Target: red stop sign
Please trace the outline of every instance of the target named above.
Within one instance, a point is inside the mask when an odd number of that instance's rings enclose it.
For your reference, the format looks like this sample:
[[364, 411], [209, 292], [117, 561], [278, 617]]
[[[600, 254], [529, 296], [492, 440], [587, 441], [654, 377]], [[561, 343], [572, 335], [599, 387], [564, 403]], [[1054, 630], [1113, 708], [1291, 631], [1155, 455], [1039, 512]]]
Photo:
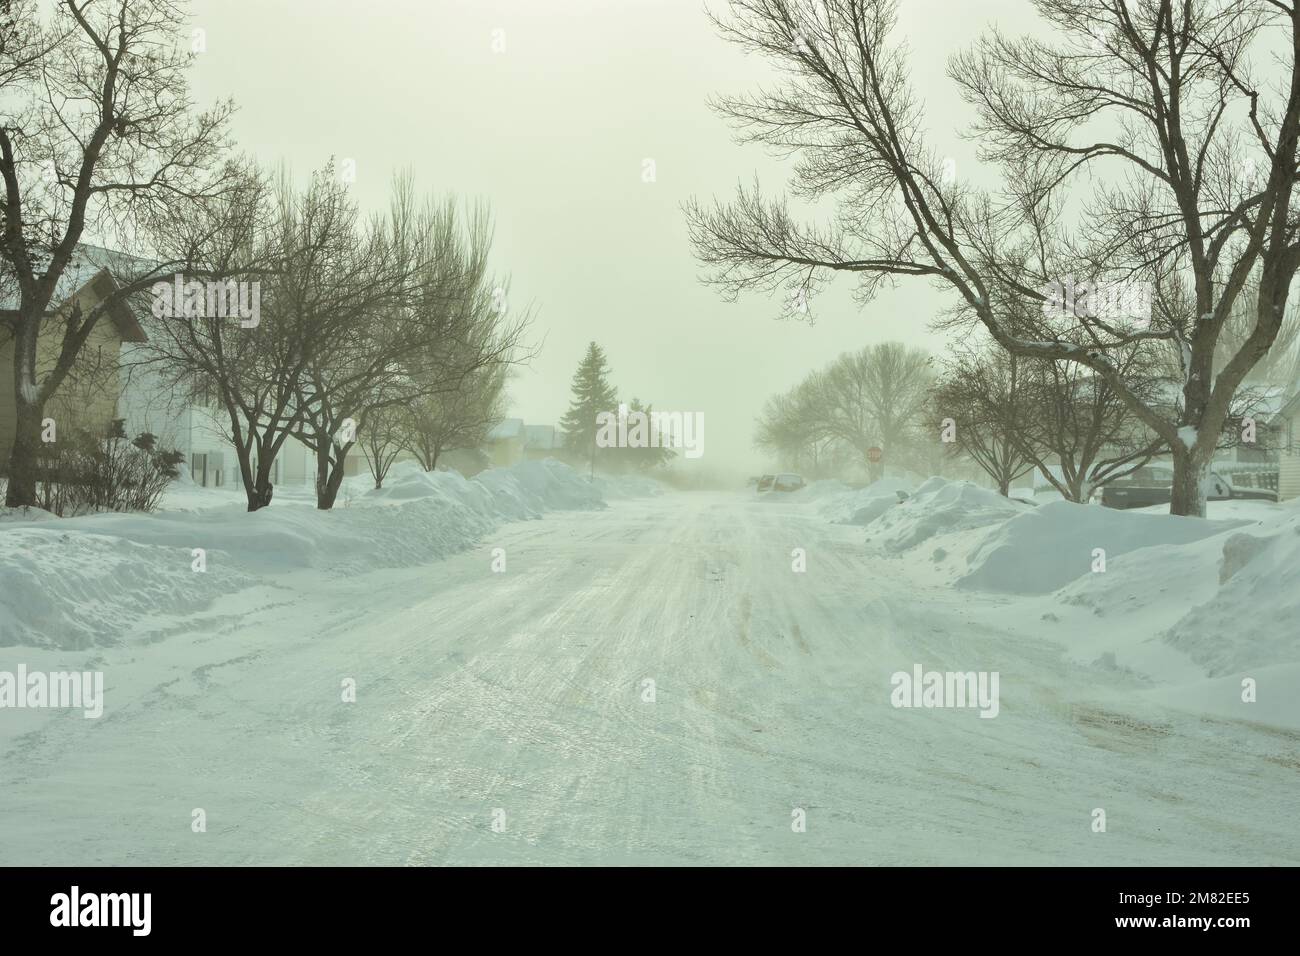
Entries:
[[868, 460], [872, 463], [878, 463], [882, 460], [883, 454], [882, 449], [878, 447], [870, 447], [867, 452]]

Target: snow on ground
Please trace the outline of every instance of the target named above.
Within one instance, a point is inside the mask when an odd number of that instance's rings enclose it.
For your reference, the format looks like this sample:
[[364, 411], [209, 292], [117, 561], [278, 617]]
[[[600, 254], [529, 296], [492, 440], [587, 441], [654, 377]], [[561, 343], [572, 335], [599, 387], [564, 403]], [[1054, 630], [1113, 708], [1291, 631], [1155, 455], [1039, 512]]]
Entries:
[[606, 501], [632, 498], [649, 497], [663, 494], [665, 490], [664, 486], [654, 478], [638, 475], [595, 475], [594, 485]]
[[898, 492], [910, 494], [915, 487], [914, 483], [906, 479], [885, 477], [859, 490], [844, 490], [827, 495], [821, 495], [820, 512], [831, 521], [842, 524], [863, 525], [870, 523], [899, 501]]
[[235, 592], [283, 574], [308, 568], [335, 574], [356, 574], [375, 569], [417, 566], [465, 549], [505, 521], [539, 518], [547, 510], [605, 508], [598, 490], [566, 465], [552, 459], [485, 471], [469, 481], [454, 471], [426, 473], [417, 467], [395, 467], [383, 490], [374, 490], [369, 477], [353, 478], [347, 506], [318, 511], [310, 494], [277, 496], [272, 506], [248, 515], [241, 493], [227, 489], [182, 489], [167, 504], [190, 504], [191, 510], [166, 510], [151, 514], [101, 514], [61, 520], [8, 520], [0, 542], [0, 643], [78, 648], [126, 641], [147, 642], [182, 625], [175, 618], [207, 608], [218, 595]]
[[805, 503], [848, 494], [852, 494], [854, 490], [846, 483], [835, 479], [822, 479], [811, 482], [804, 487], [795, 492], [790, 493], [791, 499], [800, 503]]
[[[306, 495], [278, 487], [273, 507], [247, 516], [236, 496], [180, 489], [167, 514], [6, 523], [0, 533], [1, 607], [46, 646], [0, 646], [0, 668], [99, 669], [105, 674], [105, 716], [91, 721], [68, 711], [0, 710], [0, 842], [7, 862], [61, 864], [849, 863], [1168, 865], [1300, 864], [1300, 735], [1296, 730], [1296, 513], [1279, 507], [1247, 524], [1213, 523], [1199, 540], [1147, 516], [1077, 508], [1042, 513], [968, 484], [933, 479], [863, 528], [831, 522], [815, 496], [669, 492], [599, 507], [582, 475], [538, 465], [474, 480], [396, 472], [377, 494], [352, 481], [347, 506], [322, 515]], [[967, 710], [891, 707], [891, 674], [915, 667], [1001, 673], [998, 719]], [[1011, 590], [1048, 586], [1092, 526], [1123, 548], [1103, 574], [1087, 571], [1047, 594], [951, 586], [976, 566], [1003, 582], [1015, 547], [1028, 577], [1043, 563], [1057, 570]], [[209, 542], [207, 577], [190, 572], [190, 548]], [[1162, 539], [1146, 546], [1119, 521], [1132, 519]], [[1241, 702], [1241, 677], [1258, 681], [1258, 704]], [[1108, 813], [1106, 834], [1090, 831], [1094, 807]], [[207, 833], [190, 830], [193, 808], [206, 810]], [[807, 812], [807, 832], [791, 831], [794, 809]], [[342, 682], [355, 680], [356, 702], [341, 700]], [[65, 578], [91, 577], [79, 594]], [[509, 564], [493, 573], [496, 548]]]
[[869, 543], [888, 553], [899, 554], [922, 545], [937, 535], [984, 527], [1022, 513], [1033, 506], [1007, 499], [994, 492], [966, 481], [955, 481], [934, 477], [924, 482], [907, 500], [889, 507], [866, 526]]
[[[899, 561], [899, 573], [927, 586], [951, 586], [963, 591], [1025, 596], [982, 612], [990, 625], [1059, 641], [1069, 659], [1159, 686], [1149, 697], [1190, 709], [1300, 729], [1300, 689], [1290, 679], [1300, 658], [1300, 632], [1294, 624], [1300, 610], [1300, 506], [1256, 501], [1213, 502], [1207, 520], [1170, 516], [1165, 509], [1118, 510], [1054, 500], [1034, 507], [994, 501], [986, 490], [931, 478], [908, 502], [889, 508], [866, 527], [868, 543]], [[1271, 691], [1267, 708], [1243, 701], [1241, 679], [1266, 674]], [[1105, 564], [1098, 564], [1095, 549], [1103, 549]]]
[[1141, 564], [1144, 558], [1136, 553], [1130, 562], [1116, 559], [1149, 546], [1189, 544], [1242, 524], [1167, 515], [1129, 514], [1112, 509], [1079, 504], [1062, 500], [1033, 507], [995, 526], [966, 556], [967, 572], [956, 580], [957, 587], [1024, 594], [1039, 594], [1054, 591], [1091, 570], [1094, 564], [1104, 558], [1106, 570], [1123, 575], [1129, 568]]
[[[1226, 538], [1218, 563], [1219, 587], [1201, 593], [1209, 600], [1196, 601], [1166, 634], [1165, 640], [1204, 667], [1211, 678], [1285, 662], [1300, 661], [1300, 545], [1300, 514], [1292, 514], [1277, 526], [1249, 526]], [[1291, 703], [1300, 702], [1300, 684], [1291, 684]]]

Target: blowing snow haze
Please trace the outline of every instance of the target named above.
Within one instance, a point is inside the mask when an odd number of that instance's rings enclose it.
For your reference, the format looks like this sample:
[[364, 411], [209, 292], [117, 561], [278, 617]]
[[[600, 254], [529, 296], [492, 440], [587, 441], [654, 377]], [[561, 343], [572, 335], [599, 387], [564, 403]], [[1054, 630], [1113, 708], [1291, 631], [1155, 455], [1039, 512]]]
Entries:
[[[175, 935], [178, 887], [134, 866], [208, 867], [214, 888], [230, 866], [304, 867], [269, 893], [222, 885], [240, 927], [272, 898], [299, 913], [336, 865], [1086, 867], [1097, 879], [1076, 892], [1012, 870], [947, 891], [934, 872], [891, 879], [883, 902], [919, 917], [933, 899], [1081, 928], [1141, 916], [1174, 927], [1243, 928], [1269, 905], [1234, 868], [1300, 865], [1300, 641], [1300, 315], [1293, 292], [1300, 263], [1300, 21], [1290, 0], [385, 0], [0, 0], [0, 862], [25, 868], [111, 866], [122, 884], [37, 870], [38, 906], [12, 905], [44, 928]], [[383, 872], [348, 886], [353, 910], [428, 874]], [[1181, 867], [1177, 898], [1150, 901], [1155, 867]]]
[[[232, 96], [241, 108], [234, 121], [241, 145], [256, 154], [311, 170], [331, 156], [356, 160], [355, 194], [368, 208], [384, 208], [393, 172], [410, 169], [421, 184], [491, 201], [497, 223], [493, 258], [511, 273], [512, 297], [538, 308], [536, 330], [547, 347], [510, 385], [510, 416], [554, 424], [566, 410], [569, 379], [589, 340], [601, 342], [626, 396], [703, 412], [711, 424], [709, 454], [695, 466], [732, 477], [761, 470], [764, 460], [752, 447], [753, 422], [763, 401], [845, 350], [891, 339], [935, 347], [926, 326], [945, 299], [920, 283], [883, 295], [864, 313], [851, 302], [849, 282], [821, 294], [811, 303], [813, 324], [780, 318], [783, 303], [757, 294], [729, 304], [696, 280], [701, 270], [689, 247], [680, 206], [694, 195], [726, 194], [758, 173], [777, 185], [785, 173], [761, 148], [739, 146], [707, 103], [712, 96], [743, 92], [775, 76], [772, 69], [725, 42], [709, 25], [705, 4], [686, 0], [631, 0], [627, 2], [386, 2], [359, 15], [350, 0], [322, 0], [307, 17], [296, 1], [258, 3], [258, 30], [250, 32], [239, 3], [195, 3], [193, 21], [206, 30], [207, 50], [196, 62], [194, 89], [201, 103]], [[1024, 5], [1006, 2], [957, 4], [929, 1], [903, 5], [902, 23], [917, 62], [942, 60], [988, 23]], [[969, 116], [940, 74], [917, 75], [941, 149], [964, 160], [974, 153], [957, 135]], [[942, 7], [945, 30], [923, 29]], [[296, 107], [287, 115], [276, 105], [289, 99]], [[647, 159], [653, 163], [653, 181], [645, 181]]]

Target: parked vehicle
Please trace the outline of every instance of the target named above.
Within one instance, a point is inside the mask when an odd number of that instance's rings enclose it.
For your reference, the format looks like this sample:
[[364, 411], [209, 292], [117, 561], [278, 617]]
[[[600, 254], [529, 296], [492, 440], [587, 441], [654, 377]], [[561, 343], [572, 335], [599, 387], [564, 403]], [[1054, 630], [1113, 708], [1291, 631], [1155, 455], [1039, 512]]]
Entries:
[[771, 489], [775, 491], [791, 492], [796, 491], [806, 486], [804, 479], [800, 475], [792, 473], [783, 473], [776, 476]]
[[775, 475], [763, 475], [758, 479], [757, 486], [757, 491], [761, 493], [771, 489], [776, 477]]
[[[1101, 502], [1106, 508], [1129, 509], [1168, 504], [1172, 498], [1172, 466], [1150, 465], [1138, 469], [1130, 475], [1105, 485], [1101, 492]], [[1277, 501], [1277, 492], [1269, 489], [1251, 488], [1237, 488], [1215, 471], [1210, 471], [1205, 481], [1206, 499], [1210, 501], [1227, 500], [1258, 500]]]

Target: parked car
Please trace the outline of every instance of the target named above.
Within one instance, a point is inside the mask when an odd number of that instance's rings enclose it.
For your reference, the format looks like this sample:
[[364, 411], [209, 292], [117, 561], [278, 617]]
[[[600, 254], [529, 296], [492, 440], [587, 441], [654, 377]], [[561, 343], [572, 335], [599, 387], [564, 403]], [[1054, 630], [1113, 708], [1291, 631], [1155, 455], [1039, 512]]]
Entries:
[[757, 486], [757, 492], [764, 492], [771, 489], [776, 477], [775, 475], [763, 475], [758, 479]]
[[[1125, 509], [1155, 506], [1169, 503], [1172, 495], [1172, 467], [1155, 465], [1139, 468], [1130, 475], [1107, 484], [1101, 490], [1101, 504], [1107, 507]], [[1258, 500], [1277, 501], [1277, 492], [1269, 489], [1255, 488], [1237, 488], [1215, 471], [1210, 471], [1205, 481], [1206, 499], [1211, 501], [1224, 500]]]
[[775, 491], [792, 492], [804, 488], [806, 484], [802, 476], [792, 473], [781, 473], [776, 476], [771, 489]]

